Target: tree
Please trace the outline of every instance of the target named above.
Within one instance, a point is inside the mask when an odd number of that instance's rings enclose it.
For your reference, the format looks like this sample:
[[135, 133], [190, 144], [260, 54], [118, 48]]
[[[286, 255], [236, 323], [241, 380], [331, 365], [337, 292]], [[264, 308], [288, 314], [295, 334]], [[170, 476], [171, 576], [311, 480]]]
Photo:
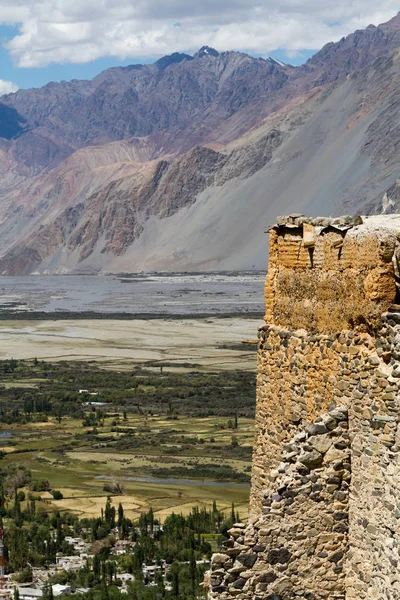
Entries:
[[174, 599], [178, 599], [179, 597], [179, 564], [175, 561], [174, 561], [170, 568], [171, 582], [172, 588], [171, 592]]
[[111, 506], [111, 498], [107, 496], [107, 499], [104, 514], [104, 519], [106, 523], [111, 529], [115, 527], [115, 508]]
[[13, 515], [15, 523], [19, 526], [22, 525], [21, 511], [19, 494], [18, 493], [17, 489], [15, 489], [14, 502]]
[[109, 598], [108, 587], [105, 581], [103, 581], [101, 587], [101, 596], [102, 600], [109, 600]]
[[52, 586], [50, 582], [49, 581], [43, 586], [42, 591], [42, 600], [54, 600], [54, 598]]
[[100, 558], [96, 555], [94, 555], [93, 560], [93, 572], [95, 580], [98, 581], [100, 580]]
[[235, 523], [236, 516], [235, 513], [235, 506], [233, 502], [232, 501], [231, 510], [231, 514], [230, 518], [232, 522], [232, 524]]
[[123, 507], [121, 503], [119, 503], [118, 508], [118, 528], [121, 528], [123, 522], [124, 516], [124, 512]]
[[17, 499], [18, 497], [19, 502], [23, 502], [25, 499], [25, 492], [23, 490], [19, 490], [17, 494]]
[[153, 533], [154, 529], [154, 515], [153, 510], [150, 506], [150, 509], [148, 513], [148, 521], [149, 529], [150, 533]]
[[191, 550], [189, 565], [189, 570], [191, 589], [192, 595], [194, 599], [196, 596], [196, 582], [197, 578], [196, 569], [196, 563], [193, 550]]

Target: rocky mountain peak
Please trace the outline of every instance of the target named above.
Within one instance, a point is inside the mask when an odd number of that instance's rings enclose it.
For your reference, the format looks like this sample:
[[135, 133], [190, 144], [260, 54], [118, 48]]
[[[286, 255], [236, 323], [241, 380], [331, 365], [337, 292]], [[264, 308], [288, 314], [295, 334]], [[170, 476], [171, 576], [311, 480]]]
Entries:
[[387, 22], [379, 25], [379, 28], [385, 30], [400, 30], [400, 12], [398, 12], [394, 17]]
[[361, 70], [373, 63], [375, 59], [396, 49], [400, 44], [400, 13], [389, 21], [376, 27], [371, 25], [364, 29], [357, 30], [346, 37], [341, 38], [337, 43], [330, 42], [308, 60], [306, 64], [297, 69], [297, 75], [303, 76], [305, 72], [313, 73], [311, 80], [314, 86], [322, 85], [342, 79], [353, 72]]
[[184, 60], [193, 60], [193, 56], [183, 53], [175, 52], [171, 54], [162, 57], [156, 61], [155, 65], [161, 70], [165, 69], [172, 64], [176, 64], [181, 62]]
[[267, 58], [267, 62], [271, 63], [271, 64], [283, 67], [289, 66], [285, 63], [284, 63], [278, 59], [275, 58], [270, 56], [270, 57]]
[[202, 58], [206, 56], [218, 57], [219, 56], [219, 52], [213, 48], [212, 48], [208, 46], [202, 46], [194, 56], [196, 57], [194, 58]]

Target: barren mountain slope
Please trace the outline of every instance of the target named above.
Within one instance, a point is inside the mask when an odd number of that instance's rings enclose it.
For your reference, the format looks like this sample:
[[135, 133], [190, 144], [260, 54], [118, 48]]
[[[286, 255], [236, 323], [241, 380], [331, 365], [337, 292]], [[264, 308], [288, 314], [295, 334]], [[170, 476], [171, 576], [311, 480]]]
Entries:
[[[187, 138], [186, 147], [193, 145], [189, 138], [194, 137], [201, 142], [216, 124], [267, 93], [276, 91], [286, 83], [289, 68], [267, 60], [257, 59], [238, 52], [227, 52], [220, 54], [198, 54], [194, 58], [181, 55], [179, 62], [167, 57], [152, 65], [139, 65], [109, 69], [90, 81], [75, 81], [48, 84], [40, 89], [24, 90], [2, 97], [3, 110], [15, 111], [20, 128], [16, 137], [3, 130], [0, 109], [0, 135], [9, 141], [7, 147], [25, 171], [37, 172], [44, 168], [52, 168], [75, 150], [86, 146], [135, 137], [147, 136], [175, 128], [182, 135]], [[169, 149], [174, 148], [174, 134], [167, 137]], [[192, 124], [198, 124], [199, 132]], [[191, 132], [184, 134], [187, 127]]]
[[[182, 147], [186, 150], [213, 137], [213, 132], [217, 126], [224, 140], [232, 139], [240, 121], [242, 125], [242, 133], [257, 122], [260, 111], [265, 114], [279, 107], [290, 98], [319, 85], [335, 81], [370, 64], [375, 58], [396, 48], [400, 42], [400, 16], [386, 24], [357, 32], [335, 44], [328, 44], [302, 67], [294, 68], [282, 65], [273, 60], [256, 59], [240, 52], [219, 53], [211, 49], [206, 52], [202, 48], [194, 57], [176, 53], [161, 59], [152, 65], [134, 65], [106, 70], [92, 80], [50, 83], [40, 89], [22, 90], [2, 97], [0, 105], [0, 136], [4, 147], [12, 156], [21, 172], [26, 176], [57, 165], [76, 149], [90, 145], [170, 131], [163, 141], [169, 150]], [[227, 121], [227, 132], [223, 132], [223, 121]], [[229, 123], [232, 118], [236, 126]]]
[[[396, 108], [399, 102], [399, 55], [396, 51], [392, 56], [377, 59], [373, 64], [343, 82], [328, 85], [293, 101], [242, 137], [219, 151], [198, 147], [172, 160], [153, 161], [151, 170], [142, 171], [140, 181], [137, 175], [122, 178], [109, 184], [35, 233], [25, 243], [18, 245], [0, 261], [0, 269], [8, 274], [34, 270], [96, 270], [116, 271], [257, 268], [265, 268], [265, 247], [264, 224], [275, 219], [277, 214], [298, 211], [316, 214], [340, 213], [351, 204], [351, 212], [381, 211], [385, 191], [390, 191], [400, 175], [398, 165]], [[388, 127], [395, 133], [391, 137]]]
[[[4, 253], [15, 244], [16, 240], [26, 236], [42, 225], [51, 222], [68, 207], [73, 206], [113, 181], [151, 168], [153, 157], [157, 155], [157, 150], [150, 140], [134, 138], [97, 146], [84, 148], [75, 152], [54, 169], [40, 173], [33, 177], [24, 178], [13, 174], [18, 183], [8, 187], [0, 201], [1, 208], [0, 233], [0, 247]], [[0, 152], [0, 173], [2, 156]], [[9, 168], [8, 175], [12, 172]]]
[[177, 54], [163, 58], [156, 65], [111, 69], [89, 82], [52, 83], [39, 90], [22, 91], [2, 98], [8, 106], [0, 105], [0, 134], [3, 109], [11, 111], [10, 126], [0, 144], [0, 272], [8, 274], [56, 271], [112, 271], [265, 268], [264, 224], [281, 213], [294, 212], [321, 213], [394, 211], [400, 200], [399, 151], [399, 72], [400, 16], [386, 24], [357, 32], [336, 44], [329, 44], [302, 68], [283, 67], [270, 60], [259, 60], [240, 53], [199, 52], [194, 58]]

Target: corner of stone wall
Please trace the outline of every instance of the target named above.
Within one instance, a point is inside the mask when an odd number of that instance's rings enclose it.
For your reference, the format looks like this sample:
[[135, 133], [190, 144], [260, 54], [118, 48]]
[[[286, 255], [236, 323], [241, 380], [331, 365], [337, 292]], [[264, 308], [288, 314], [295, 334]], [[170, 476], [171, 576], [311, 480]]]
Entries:
[[229, 600], [233, 598], [240, 600], [306, 600], [332, 598], [343, 600], [345, 596], [344, 574], [344, 561], [347, 550], [349, 489], [350, 479], [350, 447], [347, 408], [338, 406], [317, 419], [314, 423], [299, 425], [298, 431], [283, 448], [279, 464], [271, 473], [272, 483], [261, 493], [262, 511], [258, 516], [251, 517], [247, 525], [237, 524], [229, 531], [230, 537], [224, 544], [221, 552], [213, 556], [210, 577], [210, 599]]

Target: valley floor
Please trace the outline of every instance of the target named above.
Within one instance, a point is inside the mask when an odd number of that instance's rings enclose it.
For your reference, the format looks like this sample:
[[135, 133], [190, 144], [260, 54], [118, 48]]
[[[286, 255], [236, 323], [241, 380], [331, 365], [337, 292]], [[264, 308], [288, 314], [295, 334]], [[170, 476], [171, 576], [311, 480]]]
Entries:
[[[253, 435], [257, 330], [262, 324], [262, 288], [264, 273], [246, 273], [147, 275], [112, 277], [3, 277], [0, 281], [0, 445], [5, 453], [0, 468], [23, 464], [37, 481], [48, 480], [51, 491], [40, 491], [43, 510], [73, 511], [80, 516], [98, 516], [110, 494], [123, 503], [125, 514], [134, 519], [151, 507], [162, 519], [172, 512], [189, 513], [193, 506], [211, 506], [214, 499], [222, 510], [228, 510], [233, 502], [243, 517], [247, 514]], [[64, 497], [55, 501], [51, 493], [58, 489]], [[121, 489], [111, 493], [116, 480]]]
[[141, 319], [125, 321], [112, 320], [22, 321], [0, 321], [0, 360], [36, 358], [53, 362], [59, 360], [94, 360], [109, 368], [128, 368], [135, 364], [168, 362], [170, 368], [175, 363], [179, 369], [186, 363], [188, 367], [222, 369], [238, 368], [255, 371], [255, 346], [241, 342], [257, 340], [257, 328], [262, 325], [263, 320], [243, 317], [227, 318], [217, 318], [212, 317], [199, 319]]
[[[81, 516], [98, 516], [109, 494], [106, 484], [120, 483], [123, 491], [115, 495], [115, 502], [121, 501], [128, 516], [135, 519], [151, 506], [161, 520], [172, 512], [189, 513], [194, 505], [210, 507], [215, 500], [220, 510], [229, 510], [233, 502], [242, 517], [247, 515], [253, 434], [257, 329], [262, 323], [261, 319], [241, 317], [219, 318], [211, 318], [112, 320], [0, 321], [0, 407], [2, 411], [1, 442], [5, 454], [0, 466], [23, 463], [37, 480], [48, 479], [51, 489], [61, 491], [63, 498], [55, 501], [49, 491], [40, 492], [43, 509], [72, 511]], [[47, 415], [30, 408], [43, 398], [48, 399], [51, 405]], [[11, 410], [19, 411], [19, 417], [10, 417]]]

